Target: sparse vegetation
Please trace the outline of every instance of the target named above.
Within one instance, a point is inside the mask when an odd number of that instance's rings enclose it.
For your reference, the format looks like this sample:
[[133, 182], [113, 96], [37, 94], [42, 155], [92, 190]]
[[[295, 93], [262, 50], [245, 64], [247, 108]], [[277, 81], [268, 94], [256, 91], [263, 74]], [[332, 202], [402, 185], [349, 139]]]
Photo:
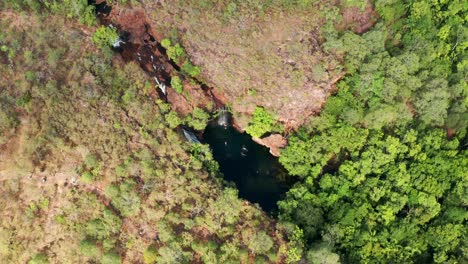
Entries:
[[[247, 223], [254, 232], [262, 230], [265, 234], [259, 241], [266, 244], [271, 252], [281, 256], [280, 247], [285, 243], [281, 227], [276, 228], [258, 208], [241, 202], [235, 190], [224, 191], [217, 164], [207, 146], [198, 144], [196, 149], [172, 129], [182, 122], [202, 131], [211, 115], [198, 107], [187, 118], [182, 119], [165, 103], [150, 97], [155, 88], [147, 85], [151, 80], [135, 63], [124, 64], [109, 58], [106, 49], [96, 50], [90, 38], [82, 37], [81, 29], [92, 33], [97, 27], [76, 26], [76, 20], [45, 11], [47, 7], [41, 6], [38, 12], [27, 9], [28, 19], [24, 20], [18, 12], [1, 10], [0, 22], [3, 29], [0, 38], [0, 45], [7, 47], [0, 54], [0, 129], [2, 149], [0, 153], [1, 192], [4, 198], [0, 202], [3, 209], [0, 214], [0, 263], [75, 263], [120, 263], [124, 260], [133, 263], [175, 263], [182, 263], [192, 260], [200, 248], [194, 244], [206, 244], [203, 235], [212, 240], [222, 238], [223, 242], [206, 248], [210, 253], [203, 259], [215, 261], [220, 258], [235, 263], [246, 257], [237, 253], [256, 246], [251, 242], [236, 239], [234, 235], [240, 232]], [[109, 28], [101, 28], [95, 40], [102, 45], [108, 46], [115, 32], [107, 32]], [[16, 53], [14, 62], [7, 58], [12, 49]], [[18, 23], [9, 23], [11, 15], [18, 19]], [[155, 243], [155, 236], [165, 244]], [[152, 245], [153, 251], [142, 253]], [[225, 212], [226, 206], [231, 206], [230, 213]], [[31, 23], [44, 20], [48, 23]]]

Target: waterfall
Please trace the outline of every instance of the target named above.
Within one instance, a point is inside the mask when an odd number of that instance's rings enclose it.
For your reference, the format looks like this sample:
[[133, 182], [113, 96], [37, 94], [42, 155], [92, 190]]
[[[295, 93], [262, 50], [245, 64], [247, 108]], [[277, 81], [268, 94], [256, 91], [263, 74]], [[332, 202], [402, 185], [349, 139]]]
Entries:
[[195, 134], [191, 132], [186, 130], [187, 129], [182, 129], [184, 134], [184, 135], [189, 142], [195, 144], [201, 144], [201, 143], [195, 135]]
[[164, 83], [160, 82], [159, 82], [158, 78], [154, 76], [155, 77], [153, 77], [156, 82], [157, 83], [159, 88], [162, 92], [165, 96], [166, 94], [166, 87]]
[[220, 126], [226, 127], [230, 125], [230, 113], [229, 111], [226, 107], [222, 107], [217, 110], [217, 116], [218, 114], [217, 120], [217, 124]]

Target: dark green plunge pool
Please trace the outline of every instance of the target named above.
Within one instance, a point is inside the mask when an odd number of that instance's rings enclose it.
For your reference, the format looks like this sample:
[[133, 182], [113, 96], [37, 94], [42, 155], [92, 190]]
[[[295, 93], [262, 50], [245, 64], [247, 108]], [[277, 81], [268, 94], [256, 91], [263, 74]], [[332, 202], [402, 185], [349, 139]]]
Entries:
[[278, 210], [276, 203], [283, 198], [288, 186], [283, 179], [286, 177], [286, 170], [279, 164], [278, 159], [270, 154], [268, 149], [254, 142], [248, 134], [239, 132], [227, 123], [219, 122], [222, 118], [218, 118], [218, 122], [213, 122], [208, 125], [203, 136], [204, 141], [210, 145], [215, 159], [220, 164], [220, 171], [223, 173], [226, 180], [234, 182], [239, 190], [239, 196], [253, 203], [257, 203], [267, 212], [274, 213]]

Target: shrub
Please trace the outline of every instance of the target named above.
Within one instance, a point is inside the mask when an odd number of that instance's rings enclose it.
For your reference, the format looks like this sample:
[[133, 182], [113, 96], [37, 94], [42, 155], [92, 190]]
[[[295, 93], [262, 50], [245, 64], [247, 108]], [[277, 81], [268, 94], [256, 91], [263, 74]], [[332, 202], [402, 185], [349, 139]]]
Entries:
[[261, 231], [256, 234], [253, 237], [249, 242], [248, 247], [251, 251], [257, 254], [262, 254], [268, 252], [273, 246], [273, 240], [263, 231]]
[[151, 245], [151, 246], [147, 248], [143, 254], [145, 264], [151, 264], [156, 263], [158, 255], [158, 253], [156, 247], [153, 245]]
[[174, 128], [178, 126], [182, 123], [182, 121], [179, 117], [175, 111], [170, 111], [169, 113], [165, 115], [165, 119], [169, 126], [169, 127], [173, 129]]
[[176, 62], [181, 58], [185, 56], [185, 52], [183, 48], [180, 44], [177, 43], [174, 45], [173, 46], [170, 40], [166, 38], [161, 41], [161, 46], [165, 48], [167, 54], [170, 59], [176, 61]]
[[182, 93], [183, 89], [183, 87], [181, 79], [177, 76], [173, 76], [171, 79], [171, 85], [174, 90], [178, 93]]
[[181, 70], [189, 75], [189, 76], [194, 77], [198, 76], [201, 72], [200, 68], [194, 65], [188, 61], [187, 61], [182, 65]]
[[37, 254], [33, 257], [31, 259], [28, 263], [29, 264], [48, 264], [49, 262], [46, 255], [44, 253], [41, 253]]
[[276, 121], [273, 118], [264, 108], [260, 107], [256, 107], [256, 108], [253, 114], [251, 121], [246, 129], [246, 132], [252, 136], [258, 138], [265, 134], [265, 133], [273, 131], [278, 129]]
[[31, 82], [35, 80], [36, 80], [36, 76], [35, 72], [31, 71], [27, 71], [25, 74], [26, 81], [27, 80]]
[[97, 246], [93, 241], [87, 240], [82, 240], [80, 244], [80, 252], [86, 256], [90, 257], [94, 257], [98, 256], [100, 252], [98, 247]]
[[204, 130], [209, 120], [210, 115], [203, 110], [199, 108], [195, 108], [192, 112], [192, 114], [187, 117], [187, 121], [190, 126], [197, 130]]
[[86, 167], [90, 169], [93, 168], [97, 167], [99, 164], [98, 160], [96, 156], [92, 154], [90, 154], [85, 157], [85, 163]]
[[94, 175], [90, 172], [86, 171], [88, 172], [84, 172], [81, 176], [81, 178], [80, 178], [82, 182], [86, 183], [90, 183], [94, 181]]
[[168, 49], [171, 45], [171, 41], [168, 39], [166, 38], [161, 41], [161, 46], [165, 48], [166, 49]]
[[119, 39], [119, 36], [115, 28], [105, 27], [106, 26], [102, 26], [97, 29], [92, 38], [93, 42], [97, 44], [99, 48], [103, 49], [104, 48], [109, 47]]

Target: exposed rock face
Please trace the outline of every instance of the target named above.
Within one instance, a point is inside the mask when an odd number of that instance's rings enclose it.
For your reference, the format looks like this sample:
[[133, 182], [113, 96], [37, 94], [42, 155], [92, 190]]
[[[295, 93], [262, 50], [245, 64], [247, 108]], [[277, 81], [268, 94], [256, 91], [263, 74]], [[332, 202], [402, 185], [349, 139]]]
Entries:
[[201, 78], [208, 86], [213, 87], [212, 94], [217, 94], [216, 98], [230, 106], [240, 130], [244, 130], [256, 106], [262, 106], [272, 112], [287, 129], [300, 127], [311, 115], [318, 113], [329, 94], [335, 90], [334, 82], [342, 76], [342, 71], [335, 57], [323, 51], [321, 44], [324, 40], [320, 32], [320, 26], [323, 22], [313, 9], [303, 13], [269, 10], [262, 16], [250, 14], [248, 10], [239, 10], [238, 15], [231, 17], [228, 22], [216, 16], [214, 11], [199, 12], [198, 4], [190, 1], [155, 1], [145, 0], [141, 2], [145, 9], [150, 22], [156, 31], [166, 33], [165, 37], [177, 37], [179, 42], [183, 45], [191, 61], [202, 68]]
[[272, 135], [262, 138], [253, 138], [253, 140], [259, 144], [260, 144], [269, 148], [272, 155], [278, 157], [280, 156], [280, 149], [283, 148], [287, 145], [287, 141], [282, 135], [278, 134], [272, 134]]
[[377, 21], [378, 17], [377, 13], [374, 9], [373, 5], [371, 1], [369, 1], [366, 7], [361, 10], [357, 7], [345, 8], [342, 12], [343, 19], [342, 23], [337, 27], [342, 28], [346, 28], [351, 30], [358, 34], [362, 34], [366, 32], [371, 28], [372, 28]]

